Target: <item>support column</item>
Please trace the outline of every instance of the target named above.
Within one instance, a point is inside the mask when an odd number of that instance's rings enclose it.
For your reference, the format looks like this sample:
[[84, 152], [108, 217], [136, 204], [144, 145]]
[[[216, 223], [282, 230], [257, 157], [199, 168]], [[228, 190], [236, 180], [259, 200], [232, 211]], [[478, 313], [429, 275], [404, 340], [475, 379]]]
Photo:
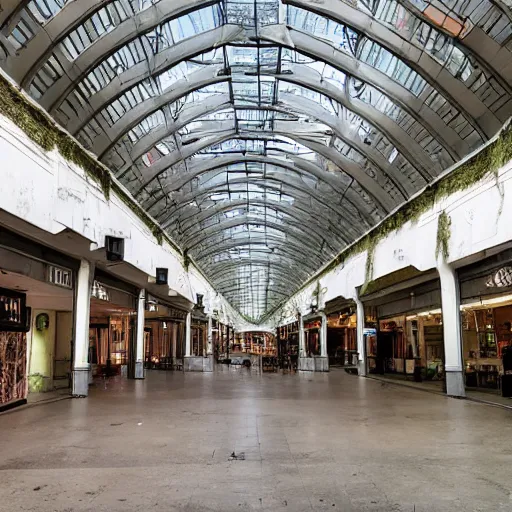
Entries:
[[208, 315], [207, 339], [206, 357], [203, 361], [203, 372], [213, 372], [214, 370], [213, 342], [213, 338], [212, 331], [213, 325], [212, 317]]
[[213, 354], [213, 320], [211, 316], [208, 316], [207, 345], [207, 355], [209, 356]]
[[302, 316], [299, 312], [298, 316], [299, 336], [299, 358], [304, 358], [306, 357], [305, 336], [304, 327], [302, 317]]
[[327, 350], [327, 315], [322, 310], [320, 313], [321, 318], [320, 339], [320, 356], [315, 358], [315, 371], [328, 372], [329, 370], [329, 362]]
[[366, 345], [364, 335], [365, 321], [365, 317], [364, 306], [361, 300], [355, 296], [354, 301], [356, 304], [356, 335], [357, 339], [358, 361], [358, 374], [361, 376], [367, 376], [367, 368]]
[[440, 278], [442, 306], [443, 330], [444, 340], [446, 391], [447, 395], [457, 397], [466, 397], [464, 379], [462, 353], [462, 342], [460, 316], [460, 290], [458, 278], [456, 271], [446, 262], [440, 256], [437, 266]]
[[188, 312], [186, 317], [185, 332], [185, 357], [190, 357], [191, 355], [191, 314], [192, 313]]
[[322, 311], [320, 314], [322, 320], [320, 332], [320, 356], [323, 357], [327, 358], [327, 318], [326, 314]]
[[135, 365], [133, 378], [138, 379], [145, 379], [144, 362], [144, 338], [145, 316], [145, 289], [140, 289], [137, 305], [136, 332], [135, 355]]
[[94, 277], [94, 265], [86, 260], [81, 260], [80, 267], [78, 271], [75, 294], [74, 307], [74, 325], [72, 385], [72, 395], [76, 397], [86, 397], [88, 393], [90, 366], [88, 359], [89, 343], [90, 298], [92, 282]]

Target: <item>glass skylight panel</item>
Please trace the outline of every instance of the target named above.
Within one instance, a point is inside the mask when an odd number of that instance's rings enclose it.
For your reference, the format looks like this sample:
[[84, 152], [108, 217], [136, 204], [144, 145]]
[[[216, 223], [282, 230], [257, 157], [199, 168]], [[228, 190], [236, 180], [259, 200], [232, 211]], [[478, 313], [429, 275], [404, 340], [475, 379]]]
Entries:
[[503, 44], [509, 38], [512, 33], [512, 28], [510, 20], [507, 15], [496, 3], [491, 0], [445, 0], [442, 2], [438, 0], [426, 1], [428, 0], [409, 0], [410, 3], [423, 12], [426, 17], [437, 20], [439, 17], [438, 13], [444, 13], [447, 17], [444, 23], [458, 24], [464, 27], [463, 31], [469, 32], [474, 24], [479, 27], [500, 44]]
[[354, 56], [356, 55], [356, 48], [360, 37], [358, 33], [351, 28], [307, 10], [292, 6], [288, 6], [287, 13], [287, 23], [292, 27], [310, 33], [315, 36], [324, 39], [337, 48], [344, 52]]
[[[379, 0], [375, 8], [375, 17], [380, 21], [396, 30], [400, 35], [425, 51], [444, 66], [455, 77], [470, 87], [474, 81], [481, 79], [485, 81], [489, 79], [476, 61], [471, 56], [466, 54], [458, 47], [454, 45], [453, 39], [429, 24], [421, 20], [396, 0]], [[506, 92], [496, 90], [498, 96]]]
[[13, 45], [13, 47], [17, 50], [26, 45], [29, 40], [34, 36], [34, 32], [29, 24], [22, 14], [21, 19], [8, 37], [9, 42]]
[[64, 72], [60, 63], [56, 57], [52, 55], [40, 69], [33, 79], [29, 89], [30, 94], [36, 99], [39, 99], [59, 78], [63, 76]]
[[111, 31], [122, 22], [129, 18], [132, 13], [126, 11], [121, 0], [115, 0], [95, 13], [81, 25], [66, 37], [59, 46], [69, 60], [73, 61], [99, 38], [106, 33]]

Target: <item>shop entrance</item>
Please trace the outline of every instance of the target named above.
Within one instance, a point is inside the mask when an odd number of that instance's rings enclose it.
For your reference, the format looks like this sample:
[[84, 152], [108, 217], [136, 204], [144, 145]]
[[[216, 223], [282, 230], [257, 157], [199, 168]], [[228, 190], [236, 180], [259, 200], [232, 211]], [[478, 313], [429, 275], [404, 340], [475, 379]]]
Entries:
[[[6, 403], [23, 400], [36, 401], [48, 398], [48, 394], [61, 390], [65, 393], [69, 392], [71, 379], [73, 304], [72, 274], [69, 270], [69, 281], [65, 282], [66, 286], [59, 286], [23, 275], [3, 270], [0, 273], [0, 316], [2, 317], [0, 331], [0, 358], [2, 387], [0, 402]], [[47, 272], [40, 275], [46, 279]], [[15, 329], [9, 332], [8, 328]]]
[[299, 321], [295, 321], [284, 326], [278, 327], [277, 332], [277, 345], [279, 362], [279, 368], [280, 368], [286, 371], [297, 371], [298, 367], [299, 347]]
[[484, 260], [459, 270], [459, 278], [461, 289], [461, 322], [463, 357], [465, 372], [465, 384], [468, 392], [475, 392], [487, 394], [499, 394], [509, 398], [512, 394], [512, 387], [508, 384], [512, 379], [512, 369], [506, 364], [508, 352], [512, 346], [512, 250], [506, 250]]
[[[422, 382], [440, 390], [444, 389], [445, 374], [443, 324], [442, 319], [440, 284], [436, 271], [421, 272], [411, 267], [402, 270], [373, 282], [371, 286], [371, 292], [361, 296], [365, 306], [365, 315], [375, 319], [376, 332], [365, 331], [368, 373], [384, 375], [392, 378]], [[390, 282], [399, 283], [389, 287]]]
[[183, 359], [185, 352], [185, 319], [188, 312], [163, 303], [155, 297], [148, 295], [146, 301], [145, 326], [145, 368], [152, 370], [183, 370]]
[[136, 309], [124, 307], [92, 298], [91, 303], [89, 335], [89, 362], [92, 368], [93, 376], [109, 377], [119, 375], [128, 377], [128, 366], [132, 353], [133, 339], [135, 335], [135, 327]]
[[327, 351], [329, 359], [329, 367], [356, 367], [358, 362], [357, 339], [357, 322], [355, 310], [355, 305], [352, 307], [346, 307], [336, 312], [327, 315]]

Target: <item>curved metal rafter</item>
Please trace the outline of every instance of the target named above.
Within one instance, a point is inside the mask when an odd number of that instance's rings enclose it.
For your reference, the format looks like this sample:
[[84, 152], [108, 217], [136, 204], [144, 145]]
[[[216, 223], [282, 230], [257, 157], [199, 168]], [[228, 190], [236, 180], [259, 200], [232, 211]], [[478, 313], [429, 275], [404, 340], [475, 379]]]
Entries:
[[[17, 61], [11, 76], [25, 87], [56, 48], [60, 42], [74, 30], [85, 23], [95, 13], [109, 4], [114, 4], [113, 0], [81, 0], [75, 2], [71, 2], [41, 30], [30, 41], [27, 46], [27, 51], [23, 53], [22, 65]], [[159, 25], [203, 7], [219, 3], [214, 1], [191, 0], [184, 3], [179, 0], [161, 0], [157, 3], [149, 6], [133, 14], [127, 11], [128, 17], [116, 25], [114, 29], [107, 32], [101, 37], [101, 45], [108, 49], [117, 48], [126, 42], [134, 38], [132, 34], [146, 32]], [[6, 66], [11, 69], [9, 61]]]
[[[178, 218], [177, 221], [181, 227], [179, 231], [180, 235], [182, 236], [194, 229], [194, 236], [198, 235], [198, 231], [202, 230], [201, 223], [231, 211], [238, 209], [248, 208], [253, 206], [258, 207], [268, 208], [292, 218], [309, 229], [316, 229], [320, 232], [325, 229], [325, 225], [321, 223], [320, 219], [311, 214], [312, 212], [304, 207], [299, 207], [295, 199], [292, 206], [286, 204], [278, 201], [251, 199], [241, 199], [236, 201], [232, 200], [226, 204], [222, 204], [207, 208], [199, 213], [194, 214], [185, 219]], [[342, 238], [340, 230], [334, 230], [332, 223], [328, 230], [333, 236]], [[193, 219], [193, 221], [186, 225], [187, 219]]]
[[[297, 254], [301, 254], [294, 249], [290, 249], [285, 245], [281, 245], [275, 248], [269, 248], [267, 244], [261, 239], [254, 245], [251, 241], [242, 243], [238, 246], [234, 246], [225, 250], [234, 249], [239, 248], [243, 250], [250, 250], [251, 255], [256, 255], [267, 254], [271, 256], [278, 256], [280, 259], [285, 258], [290, 261], [293, 265], [297, 265]], [[214, 281], [216, 265], [228, 261], [235, 261], [231, 259], [219, 260], [219, 263], [203, 259], [200, 265], [211, 270], [212, 279]], [[307, 260], [301, 262], [302, 272], [309, 276], [316, 268], [314, 263]], [[246, 265], [251, 265], [246, 259], [239, 259], [239, 264]], [[222, 250], [221, 252], [216, 255], [222, 254]], [[211, 258], [209, 255], [207, 258]]]
[[[442, 85], [447, 91], [454, 91], [449, 94], [451, 101], [457, 101], [462, 104], [462, 110], [466, 110], [470, 116], [473, 110], [478, 116], [478, 105], [482, 106], [482, 101], [461, 81], [455, 76], [446, 70], [446, 65], [435, 59], [432, 52], [417, 44], [405, 27], [398, 30], [380, 19], [350, 5], [346, 2], [335, 0], [326, 0], [321, 3], [312, 3], [307, 0], [283, 0], [283, 3], [317, 14], [352, 28], [388, 49], [417, 71], [423, 73], [427, 70], [431, 83], [435, 84], [437, 90], [441, 90], [439, 76], [443, 74]], [[487, 59], [464, 44], [463, 40], [457, 40], [450, 36], [453, 46], [462, 47], [465, 54], [469, 54], [485, 72], [492, 76]], [[511, 91], [510, 86], [500, 77], [499, 81], [510, 95]], [[429, 26], [434, 30], [438, 30], [431, 21]], [[407, 10], [408, 15], [415, 16], [411, 11]]]
[[[337, 168], [342, 170], [356, 181], [388, 212], [392, 210], [396, 205], [392, 200], [376, 182], [358, 165], [339, 154], [335, 149], [326, 146], [320, 143], [308, 140], [293, 133], [279, 132], [275, 131], [271, 133], [258, 132], [243, 134], [238, 137], [261, 140], [266, 137], [271, 139], [278, 135], [289, 138], [302, 145], [308, 148], [313, 152], [322, 156], [333, 164]], [[143, 188], [160, 176], [163, 172], [167, 171], [170, 167], [200, 151], [209, 147], [237, 137], [235, 133], [226, 133], [227, 127], [223, 128], [219, 127], [221, 134], [217, 138], [213, 137], [192, 144], [184, 150], [178, 151], [160, 160], [153, 166], [154, 168], [140, 189], [136, 192], [136, 196], [139, 196]]]
[[[288, 237], [295, 238], [299, 241], [303, 241], [303, 231], [300, 230], [301, 224], [289, 221], [282, 224], [259, 218], [253, 214], [244, 214], [231, 219], [227, 219], [214, 225], [206, 227], [202, 229], [200, 238], [195, 234], [190, 235], [182, 241], [184, 251], [191, 251], [198, 245], [204, 243], [204, 241], [223, 233], [227, 230], [242, 226], [261, 226], [285, 233]], [[314, 232], [309, 232], [309, 238], [316, 243], [320, 244], [320, 252], [323, 250], [324, 246], [329, 247], [334, 255], [336, 251], [325, 236]]]
[[[183, 196], [188, 202], [196, 200], [201, 195], [205, 195], [215, 193], [227, 192], [227, 189], [223, 189], [217, 185], [206, 189], [199, 193], [193, 194], [193, 193]], [[345, 224], [345, 233], [339, 232], [338, 230], [338, 236], [342, 239], [344, 243], [348, 243], [350, 236], [359, 236], [355, 234], [357, 231], [354, 225]], [[327, 209], [333, 212], [340, 221], [344, 218], [341, 212], [337, 207], [330, 205], [326, 206]], [[271, 183], [275, 182], [279, 185], [274, 189], [277, 193], [281, 190], [279, 187], [286, 183], [273, 177], [270, 177], [265, 180]], [[318, 205], [324, 205], [321, 196], [315, 193], [311, 193], [310, 196], [313, 201]], [[238, 179], [233, 181], [229, 184], [236, 185], [246, 185], [249, 183], [249, 179]], [[267, 182], [264, 188], [271, 190], [273, 189]], [[329, 224], [323, 229], [331, 230], [331, 224]], [[166, 215], [171, 218], [175, 211]], [[292, 187], [287, 182], [286, 185]]]
[[[308, 276], [307, 272], [303, 271], [298, 267], [297, 269], [296, 260], [288, 259], [289, 264], [286, 264], [275, 261], [253, 258], [247, 261], [240, 259], [229, 260], [220, 262], [208, 267], [203, 266], [204, 269], [210, 271], [215, 275], [215, 279], [229, 275], [233, 272], [233, 270], [243, 265], [259, 267], [270, 267], [280, 272], [282, 276], [285, 276], [287, 280], [294, 284], [300, 285]], [[293, 275], [288, 274], [293, 271]], [[277, 276], [281, 276], [278, 272]]]
[[[254, 109], [288, 114], [298, 112], [323, 123], [333, 130], [334, 134], [339, 138], [362, 154], [379, 169], [392, 180], [394, 184], [404, 197], [410, 197], [418, 188], [427, 182], [424, 181], [414, 188], [412, 183], [402, 175], [400, 170], [394, 167], [375, 149], [363, 143], [361, 139], [354, 136], [350, 129], [346, 128], [343, 120], [339, 117], [335, 116], [314, 102], [303, 97], [299, 102], [293, 94], [284, 93], [280, 95], [279, 104], [275, 106], [249, 107], [245, 110]], [[137, 148], [133, 147], [133, 155], [139, 158], [153, 147], [158, 141], [176, 134], [176, 129], [184, 127], [185, 119], [180, 119], [177, 123], [171, 124], [160, 130], [156, 130], [137, 143]], [[214, 96], [205, 106], [205, 113], [212, 113], [226, 108], [224, 97], [218, 98]], [[120, 177], [129, 169], [126, 164], [121, 170]], [[191, 114], [199, 116], [198, 109]], [[187, 115], [186, 120], [192, 122], [191, 118]], [[284, 121], [283, 125], [292, 123]]]
[[299, 254], [301, 260], [306, 254], [308, 257], [308, 265], [312, 265], [312, 268], [316, 268], [323, 263], [323, 259], [319, 258], [317, 254], [306, 248], [302, 240], [298, 243], [288, 240], [286, 242], [286, 248], [284, 247], [282, 239], [267, 234], [262, 237], [248, 237], [244, 238], [240, 237], [235, 240], [226, 241], [204, 250], [193, 254], [194, 260], [199, 262], [205, 258], [213, 256], [241, 246], [250, 245], [262, 245], [266, 246], [272, 242], [277, 246], [273, 249], [289, 253], [293, 249], [299, 260]]
[[[333, 101], [352, 112], [381, 132], [419, 172], [426, 179], [439, 173], [442, 169], [437, 163], [426, 157], [423, 148], [408, 134], [391, 119], [375, 111], [372, 107], [365, 105], [360, 101], [349, 100], [346, 94], [342, 95], [331, 85], [331, 90], [327, 90], [329, 84], [319, 78], [313, 77], [308, 73], [309, 69], [304, 67], [292, 75], [275, 75], [281, 83], [295, 84], [320, 94], [324, 94]], [[136, 160], [142, 156], [161, 140], [171, 136], [189, 123], [202, 116], [214, 113], [229, 107], [233, 108], [233, 104], [228, 94], [219, 94], [210, 97], [199, 104], [186, 104], [176, 118], [166, 120], [165, 124], [153, 130], [134, 144], [130, 152], [125, 148], [120, 148], [116, 145], [110, 147], [120, 153], [125, 162], [117, 171], [118, 175], [122, 176]], [[320, 107], [325, 113], [321, 118], [311, 109], [301, 109], [303, 113], [316, 117], [333, 129], [344, 123], [340, 118], [328, 113]], [[351, 135], [350, 140], [357, 145], [357, 149], [364, 153], [369, 153], [371, 148], [366, 145], [362, 147], [355, 137]], [[279, 106], [264, 106], [254, 108], [280, 111]], [[300, 104], [298, 100], [294, 102], [287, 101], [294, 107]], [[103, 161], [108, 164], [107, 158], [109, 153], [105, 153]], [[306, 103], [315, 103], [311, 100], [304, 99]], [[296, 96], [288, 93], [287, 97]], [[377, 161], [379, 156], [373, 156]], [[345, 134], [350, 130], [344, 129]]]
[[[213, 159], [194, 171], [192, 176], [188, 176], [172, 189], [177, 191], [193, 178], [216, 169], [221, 169], [229, 165], [237, 163], [247, 163], [252, 162], [265, 163], [296, 172], [309, 173], [333, 187], [342, 197], [348, 195], [348, 191], [346, 187], [342, 188], [340, 184], [335, 182], [332, 177], [329, 180], [326, 175], [319, 174], [320, 169], [312, 164], [306, 168], [301, 168], [297, 169], [277, 159], [271, 159], [267, 157], [249, 156], [245, 157], [237, 156], [232, 157], [220, 157]], [[363, 215], [360, 219], [354, 217], [347, 211], [342, 208], [343, 204], [326, 204], [324, 198], [313, 189], [309, 187], [305, 187], [303, 182], [300, 187], [288, 179], [284, 181], [284, 176], [280, 181], [274, 176], [267, 176], [265, 180], [274, 181], [282, 185], [284, 184], [315, 199], [318, 203], [323, 204], [342, 218], [345, 217], [348, 222], [360, 224], [364, 219]], [[182, 197], [173, 196], [173, 200], [177, 203], [175, 208], [167, 208], [166, 216], [171, 217], [181, 208], [192, 201], [196, 200], [203, 195], [211, 193], [214, 191], [218, 192], [218, 184], [211, 187], [206, 187], [200, 190], [195, 190], [191, 194], [187, 194]], [[246, 184], [247, 180], [231, 180], [229, 184]], [[159, 218], [160, 223], [166, 228], [167, 218]], [[149, 211], [155, 204], [146, 206]], [[359, 209], [360, 215], [364, 214]]]
[[[425, 106], [423, 102], [404, 87], [374, 68], [340, 51], [334, 50], [334, 59], [332, 46], [305, 33], [295, 32], [295, 40], [293, 40], [293, 48], [321, 62], [329, 63], [343, 72], [373, 86], [378, 89], [395, 102], [403, 107], [410, 113], [435, 137], [440, 137], [444, 142], [443, 146], [451, 153], [454, 160], [460, 158], [469, 151], [466, 142], [434, 112]], [[107, 133], [107, 139], [111, 141], [98, 148], [92, 150], [101, 157], [123, 134], [145, 117], [169, 102], [167, 98], [155, 103], [151, 97], [146, 108], [140, 110], [146, 113], [134, 121], [133, 115], [122, 122], [112, 134]], [[209, 50], [211, 46], [206, 46], [200, 51], [196, 51], [187, 56], [187, 58]], [[197, 88], [189, 87], [188, 92]], [[113, 87], [112, 92], [120, 92]], [[272, 44], [279, 44], [273, 40]], [[284, 80], [288, 76], [283, 75]], [[111, 100], [115, 99], [111, 95]]]

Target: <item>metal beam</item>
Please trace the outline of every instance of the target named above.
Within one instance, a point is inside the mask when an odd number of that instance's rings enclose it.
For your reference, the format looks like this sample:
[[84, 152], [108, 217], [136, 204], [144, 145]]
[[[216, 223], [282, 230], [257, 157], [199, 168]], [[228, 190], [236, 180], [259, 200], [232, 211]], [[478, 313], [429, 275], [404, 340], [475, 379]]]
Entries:
[[[256, 139], [272, 138], [276, 135], [287, 137], [321, 155], [358, 182], [363, 189], [374, 198], [377, 203], [388, 213], [397, 205], [381, 187], [378, 183], [371, 178], [360, 166], [349, 160], [334, 149], [326, 146], [306, 139], [290, 132], [286, 132], [280, 133], [275, 131], [270, 133], [266, 132], [257, 132], [245, 134], [240, 136], [242, 138]], [[180, 151], [177, 156], [174, 152], [167, 156], [159, 160], [156, 164], [151, 167], [151, 171], [140, 189], [134, 193], [138, 197], [143, 189], [161, 174], [174, 165], [192, 155], [190, 150], [185, 152], [188, 156], [180, 158]], [[196, 152], [205, 149], [211, 145], [220, 143], [233, 138], [239, 138], [231, 134], [221, 134], [216, 139], [213, 137], [203, 143], [196, 146], [198, 148]], [[317, 179], [322, 179], [321, 174]], [[187, 176], [187, 181], [191, 180]]]
[[[364, 212], [359, 211], [361, 218], [356, 218], [340, 204], [325, 201], [325, 196], [321, 196], [315, 189], [309, 188], [305, 188], [304, 184], [298, 185], [290, 181], [290, 177], [283, 176], [280, 180], [275, 176], [267, 176], [264, 180], [284, 184], [301, 192], [310, 197], [322, 205], [336, 213], [339, 217], [347, 219], [349, 223], [356, 224], [360, 224], [365, 228], [371, 226], [371, 224], [364, 226], [365, 221]], [[271, 159], [267, 157], [255, 156], [241, 157], [221, 157], [213, 159], [205, 165], [203, 165], [201, 170], [197, 169], [193, 172], [198, 176], [201, 174], [239, 162], [257, 162], [266, 163], [298, 172], [293, 167], [277, 159]], [[177, 204], [176, 208], [168, 211], [168, 218], [175, 214], [178, 210], [193, 201], [206, 194], [219, 191], [219, 185], [215, 185], [199, 190], [194, 190], [187, 194], [173, 195], [173, 200]], [[349, 195], [350, 188], [342, 188], [338, 182], [334, 190], [340, 194], [340, 200]], [[252, 181], [248, 178], [241, 180], [232, 180], [229, 184], [245, 184]], [[310, 169], [308, 172], [319, 179], [314, 169]], [[164, 227], [168, 219], [159, 219]], [[180, 190], [178, 188], [171, 188], [168, 192]], [[153, 204], [146, 208], [148, 211], [155, 205]], [[330, 180], [326, 182], [330, 185]], [[261, 186], [265, 186], [262, 182]]]
[[[56, 47], [68, 34], [81, 25], [97, 11], [109, 4], [113, 0], [81, 0], [69, 3], [37, 33], [14, 63], [7, 62], [7, 66], [15, 72], [11, 76], [24, 87], [30, 82], [39, 69], [48, 59]], [[190, 0], [185, 3], [179, 0], [161, 0], [128, 18], [108, 33], [103, 35], [93, 46], [101, 47], [103, 53], [114, 51], [118, 48], [138, 35], [172, 19], [215, 2], [200, 0]], [[62, 62], [66, 73], [68, 70], [66, 64]]]
[[[285, 2], [316, 13], [322, 16], [352, 28], [363, 34], [369, 39], [378, 43], [399, 58], [423, 77], [453, 105], [455, 105], [472, 124], [489, 137], [493, 135], [494, 125], [498, 126], [497, 131], [507, 118], [499, 119], [495, 115], [470, 88], [450, 72], [423, 48], [413, 44], [412, 40], [404, 37], [404, 31], [398, 33], [372, 16], [359, 9], [338, 0], [324, 0], [320, 3], [312, 3], [308, 0], [284, 0]], [[486, 129], [490, 125], [490, 130]]]
[[298, 245], [291, 241], [286, 241], [286, 244], [282, 246], [283, 240], [267, 235], [263, 238], [248, 238], [244, 240], [241, 238], [235, 241], [231, 240], [227, 243], [220, 244], [216, 245], [194, 255], [194, 260], [199, 262], [200, 260], [234, 249], [252, 245], [261, 245], [268, 246], [269, 243], [278, 244], [274, 249], [285, 252], [290, 252], [289, 249], [295, 250], [298, 260], [304, 265], [304, 253], [306, 253], [313, 261], [308, 260], [307, 264], [311, 263], [314, 269], [328, 261], [320, 258], [315, 254], [308, 250], [305, 250], [304, 242]]
[[198, 245], [203, 243], [207, 239], [224, 233], [233, 228], [243, 226], [260, 226], [282, 232], [291, 238], [295, 238], [302, 242], [306, 236], [313, 242], [320, 245], [319, 250], [323, 249], [323, 245], [330, 247], [333, 253], [336, 254], [336, 249], [332, 247], [323, 234], [306, 230], [303, 225], [291, 222], [281, 224], [263, 219], [257, 217], [251, 214], [244, 214], [201, 229], [199, 235], [195, 233], [182, 240], [182, 247], [184, 251], [191, 251]]
[[[292, 206], [282, 202], [265, 199], [251, 199], [250, 201], [246, 199], [230, 201], [227, 204], [218, 204], [214, 206], [188, 217], [187, 219], [178, 218], [176, 221], [181, 225], [181, 234], [183, 235], [193, 229], [202, 230], [201, 223], [215, 216], [234, 210], [252, 206], [268, 208], [286, 215], [302, 223], [308, 228], [312, 229], [317, 228], [325, 230], [326, 226], [321, 224], [320, 219], [312, 214], [314, 212], [303, 207], [299, 207], [296, 199]], [[331, 224], [329, 231], [338, 237], [339, 230], [332, 230], [335, 226]], [[187, 226], [185, 221], [189, 219], [194, 219]], [[296, 214], [297, 211], [301, 212], [303, 215]], [[167, 225], [164, 229], [170, 226]]]

